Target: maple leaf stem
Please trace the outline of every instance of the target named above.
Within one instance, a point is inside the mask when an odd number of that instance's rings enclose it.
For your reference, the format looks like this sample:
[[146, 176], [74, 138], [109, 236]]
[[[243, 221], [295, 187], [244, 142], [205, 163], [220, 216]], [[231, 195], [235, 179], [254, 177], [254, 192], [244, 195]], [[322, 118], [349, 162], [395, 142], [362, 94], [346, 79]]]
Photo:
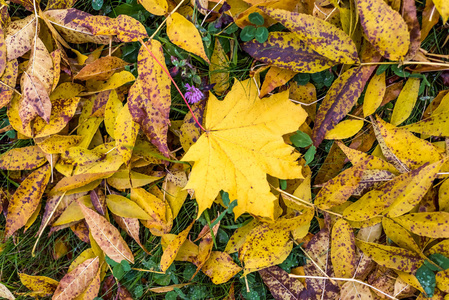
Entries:
[[183, 99], [189, 110], [196, 124], [205, 132], [207, 131], [200, 123], [194, 114], [184, 95], [181, 91], [178, 86], [169, 72], [155, 56], [147, 46], [144, 41], [140, 38], [139, 40], [142, 45], [144, 46], [147, 51], [153, 58], [161, 67], [163, 70], [168, 76], [172, 82]]
[[366, 286], [377, 291], [378, 292], [386, 296], [391, 299], [397, 300], [399, 299], [386, 293], [381, 290], [366, 283], [362, 281], [352, 278], [343, 278], [331, 277], [317, 276], [299, 275], [293, 274], [289, 274], [288, 273], [289, 277], [295, 278], [299, 278], [318, 279], [326, 279], [338, 281], [342, 281], [355, 282]]

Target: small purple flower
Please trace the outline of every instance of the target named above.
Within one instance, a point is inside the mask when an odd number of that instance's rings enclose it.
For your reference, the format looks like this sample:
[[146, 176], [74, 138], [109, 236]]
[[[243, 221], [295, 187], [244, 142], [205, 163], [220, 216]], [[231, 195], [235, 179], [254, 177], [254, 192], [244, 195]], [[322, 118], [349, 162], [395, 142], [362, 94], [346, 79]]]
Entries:
[[185, 96], [189, 103], [192, 104], [196, 103], [202, 100], [204, 96], [204, 94], [199, 89], [192, 85], [191, 87], [188, 83], [184, 85], [187, 91], [185, 94]]

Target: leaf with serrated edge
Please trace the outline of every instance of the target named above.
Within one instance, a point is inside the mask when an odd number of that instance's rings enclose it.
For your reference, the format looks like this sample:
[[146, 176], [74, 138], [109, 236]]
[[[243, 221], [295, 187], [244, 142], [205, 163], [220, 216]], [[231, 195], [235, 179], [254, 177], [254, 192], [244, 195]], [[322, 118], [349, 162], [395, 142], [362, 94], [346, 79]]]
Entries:
[[[184, 156], [183, 161], [195, 161], [186, 189], [194, 189], [199, 208], [199, 215], [207, 208], [211, 206], [220, 190], [228, 191], [230, 199], [238, 199], [238, 204], [233, 210], [237, 218], [246, 211], [258, 216], [274, 219], [274, 213], [277, 206], [277, 199], [270, 191], [270, 187], [266, 179], [266, 174], [285, 179], [301, 178], [301, 168], [296, 161], [298, 154], [293, 152], [293, 148], [285, 143], [282, 138], [283, 134], [295, 131], [305, 121], [306, 113], [301, 107], [290, 102], [288, 98], [288, 91], [276, 94], [262, 100], [258, 98], [258, 91], [253, 79], [241, 82], [236, 81], [232, 89], [223, 101], [219, 101], [213, 94], [209, 96], [205, 126], [206, 130]], [[242, 113], [246, 118], [241, 118]], [[222, 172], [214, 172], [218, 169]]]
[[109, 258], [119, 263], [123, 260], [126, 260], [134, 264], [134, 257], [131, 251], [121, 236], [119, 231], [109, 222], [102, 216], [78, 202], [82, 210], [91, 233], [94, 239]]

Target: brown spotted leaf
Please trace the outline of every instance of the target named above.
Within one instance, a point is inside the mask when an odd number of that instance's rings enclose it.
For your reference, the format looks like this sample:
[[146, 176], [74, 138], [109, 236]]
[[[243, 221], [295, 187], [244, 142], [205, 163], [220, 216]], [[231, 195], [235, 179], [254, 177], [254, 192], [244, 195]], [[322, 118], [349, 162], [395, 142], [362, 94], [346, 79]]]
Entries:
[[119, 263], [123, 260], [126, 260], [134, 264], [134, 257], [131, 251], [121, 236], [119, 231], [105, 218], [94, 211], [88, 208], [80, 202], [78, 202], [84, 215], [89, 228], [91, 234], [94, 239], [107, 256], [113, 260]]
[[9, 237], [26, 224], [28, 220], [33, 214], [40, 202], [42, 196], [49, 181], [51, 172], [50, 165], [47, 164], [31, 173], [21, 184], [17, 189], [9, 201], [7, 217], [6, 219], [5, 238]]
[[18, 75], [18, 63], [16, 59], [7, 62], [6, 67], [6, 68], [3, 74], [0, 78], [0, 81], [3, 83], [0, 94], [0, 108], [4, 107], [9, 104], [11, 100], [14, 93], [14, 89], [13, 88], [16, 84], [17, 79]]
[[317, 113], [315, 123], [313, 130], [313, 142], [316, 147], [321, 144], [327, 131], [333, 129], [346, 115], [352, 108], [357, 101], [363, 90], [364, 86], [363, 77], [363, 73], [360, 68], [352, 68], [344, 73], [338, 78], [334, 82], [327, 93]]
[[420, 24], [418, 20], [417, 13], [416, 5], [414, 0], [404, 0], [402, 6], [402, 15], [408, 27], [410, 34], [410, 44], [408, 52], [406, 56], [406, 60], [413, 59], [419, 50], [421, 43], [421, 35]]
[[256, 39], [243, 44], [243, 50], [245, 51], [254, 58], [263, 62], [271, 64], [276, 67], [285, 68], [295, 72], [314, 73], [322, 71], [331, 67], [337, 63], [317, 53], [311, 48], [295, 33], [283, 32], [273, 32], [270, 33], [266, 42], [260, 44]]
[[46, 123], [50, 123], [50, 118], [52, 106], [47, 90], [43, 83], [35, 76], [24, 72], [24, 78], [22, 88], [22, 93], [23, 95], [19, 105], [19, 115], [22, 121], [24, 127], [28, 125], [36, 116], [40, 116]]
[[73, 7], [73, 5], [78, 1], [76, 0], [50, 0], [47, 2], [46, 9], [46, 10], [63, 9], [68, 9]]
[[331, 254], [331, 259], [335, 274], [336, 277], [345, 278], [351, 278], [356, 270], [357, 266], [356, 255], [355, 239], [353, 230], [349, 223], [343, 219], [339, 219], [334, 225], [332, 229]]
[[118, 216], [113, 214], [113, 217], [119, 226], [121, 228], [126, 231], [128, 235], [132, 237], [141, 248], [148, 254], [149, 254], [149, 252], [144, 246], [141, 242], [139, 236], [139, 229], [140, 227], [139, 220], [135, 218], [126, 218]]
[[160, 265], [161, 270], [164, 272], [168, 269], [175, 259], [180, 249], [187, 237], [194, 223], [193, 221], [189, 226], [177, 235], [169, 244], [164, 250], [164, 251], [161, 258]]
[[425, 165], [408, 173], [405, 173], [389, 181], [375, 189], [370, 191], [364, 195], [357, 201], [346, 208], [343, 214], [346, 219], [354, 221], [365, 221], [375, 217], [382, 213], [393, 217], [402, 215], [406, 213], [419, 203], [432, 185], [438, 171], [442, 162], [438, 162], [430, 165]]
[[382, 245], [374, 243], [365, 242], [360, 240], [356, 240], [356, 244], [358, 248], [363, 251], [364, 254], [371, 258], [377, 263], [382, 266], [393, 269], [401, 271], [410, 273], [415, 271], [423, 264], [423, 259], [417, 254], [413, 251], [408, 250], [397, 247]]
[[100, 80], [107, 80], [111, 75], [117, 71], [122, 70], [128, 63], [117, 57], [113, 56], [107, 56], [98, 59], [82, 68], [78, 74], [73, 78], [79, 80], [87, 80], [91, 79]]
[[58, 281], [55, 280], [51, 278], [44, 276], [34, 276], [28, 275], [24, 273], [20, 273], [17, 275], [19, 275], [21, 283], [29, 289], [35, 292], [36, 295], [43, 296], [49, 296], [54, 293], [54, 292], [58, 285]]
[[13, 21], [9, 23], [5, 30], [5, 35], [6, 37], [5, 42], [7, 49], [7, 57], [9, 61], [17, 58], [22, 56], [32, 48], [32, 40], [35, 34], [36, 28], [36, 19], [34, 13], [25, 18]]
[[7, 65], [7, 47], [5, 43], [5, 37], [4, 32], [2, 26], [0, 26], [0, 74], [1, 76], [4, 72]]
[[361, 179], [368, 162], [367, 160], [362, 160], [361, 162], [346, 170], [342, 172], [338, 175], [324, 184], [324, 185], [315, 198], [315, 202], [316, 206], [322, 209], [328, 209], [346, 202], [359, 185]]
[[261, 270], [259, 272], [265, 284], [269, 289], [271, 293], [276, 300], [284, 299], [293, 300], [300, 299], [300, 294], [304, 287], [302, 283], [298, 280], [294, 278], [289, 277], [287, 272], [277, 266], [274, 266]]
[[[129, 91], [128, 103], [129, 109], [134, 121], [139, 124], [146, 135], [150, 140], [165, 156], [169, 157], [169, 150], [167, 144], [167, 135], [169, 123], [169, 116], [171, 101], [170, 90], [171, 80], [162, 68], [166, 68], [161, 44], [155, 40], [151, 40], [141, 47], [138, 58], [138, 68], [139, 74], [138, 78]], [[146, 47], [150, 50], [163, 67], [151, 56]]]
[[14, 148], [6, 152], [0, 156], [0, 169], [7, 170], [31, 170], [43, 165], [46, 161], [45, 155], [38, 146], [27, 146], [29, 147]]
[[83, 26], [76, 23], [75, 20], [82, 20], [91, 16], [91, 15], [87, 13], [73, 8], [67, 9], [60, 9], [48, 10], [43, 13], [43, 16], [47, 18], [50, 22], [66, 41], [70, 43], [81, 44], [89, 42], [99, 44], [109, 44], [110, 40], [109, 36], [102, 35], [94, 36], [89, 29]]
[[360, 22], [366, 36], [371, 44], [385, 57], [392, 60], [401, 60], [408, 53], [410, 42], [410, 37], [406, 23], [399, 13], [391, 8], [384, 0], [358, 0], [356, 1], [358, 13], [360, 17]]
[[89, 285], [95, 277], [99, 268], [99, 258], [95, 257], [86, 260], [70, 272], [65, 275], [61, 280], [51, 300], [75, 299], [74, 298], [83, 293], [83, 292]]
[[201, 269], [203, 273], [210, 277], [213, 283], [218, 285], [227, 282], [239, 272], [241, 271], [241, 267], [237, 265], [229, 254], [222, 252], [216, 251], [212, 251], [208, 259], [204, 264]]
[[322, 55], [338, 63], [351, 64], [359, 62], [356, 46], [350, 37], [343, 31], [328, 22], [312, 16], [280, 9], [275, 9], [267, 7], [260, 7], [260, 9], [274, 19], [278, 21], [287, 28], [296, 33], [299, 37], [302, 40], [313, 50]]
[[423, 212], [421, 213], [413, 213], [409, 214], [399, 217], [392, 219], [396, 222], [411, 232], [420, 236], [424, 236], [434, 238], [449, 238], [449, 212]]

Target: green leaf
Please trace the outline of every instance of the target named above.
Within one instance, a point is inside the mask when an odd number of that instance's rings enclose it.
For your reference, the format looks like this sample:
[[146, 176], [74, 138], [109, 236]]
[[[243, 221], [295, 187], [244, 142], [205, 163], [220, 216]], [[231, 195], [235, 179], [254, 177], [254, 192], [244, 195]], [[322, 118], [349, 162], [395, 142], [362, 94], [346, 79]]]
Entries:
[[99, 10], [102, 8], [104, 2], [102, 1], [104, 0], [92, 0], [92, 7], [93, 9], [98, 11]]
[[[444, 269], [444, 270], [449, 269], [449, 258], [448, 258], [443, 255], [439, 253], [435, 253], [428, 256], [429, 259], [439, 266]], [[441, 271], [439, 270], [434, 270], [437, 271]]]
[[436, 285], [436, 280], [434, 272], [430, 269], [424, 264], [417, 270], [415, 277], [418, 279], [426, 294], [429, 298], [433, 296]]
[[240, 34], [240, 37], [242, 41], [246, 42], [251, 40], [255, 37], [256, 31], [256, 27], [252, 26], [247, 26], [245, 27], [244, 27]]
[[306, 73], [299, 73], [295, 75], [294, 79], [298, 85], [305, 85], [310, 82], [311, 78], [310, 74]]
[[297, 131], [294, 135], [290, 137], [290, 139], [294, 146], [297, 147], [304, 148], [309, 146], [312, 144], [312, 140], [309, 135], [301, 131]]
[[260, 27], [256, 29], [255, 38], [259, 43], [265, 43], [263, 42], [267, 41], [269, 33], [267, 28], [263, 27]]
[[311, 146], [304, 155], [304, 158], [306, 162], [306, 166], [307, 165], [312, 162], [316, 153], [316, 148], [315, 146]]
[[105, 259], [108, 264], [113, 267], [118, 266], [116, 265], [120, 264], [111, 259], [107, 256], [106, 255]]
[[234, 23], [233, 23], [228, 27], [224, 30], [225, 35], [226, 34], [231, 34], [237, 31], [240, 28]]
[[384, 65], [379, 65], [376, 71], [376, 75], [380, 75], [386, 71], [390, 66], [389, 64], [382, 64]]
[[128, 261], [124, 260], [123, 261], [122, 259], [121, 264], [125, 272], [127, 272], [131, 270], [131, 267]]
[[260, 26], [264, 24], [264, 19], [262, 15], [257, 12], [252, 12], [248, 17], [249, 21], [253, 24]]
[[136, 298], [139, 298], [143, 296], [144, 290], [143, 286], [141, 285], [137, 285], [134, 289], [134, 294]]
[[282, 190], [286, 190], [287, 186], [287, 182], [286, 180], [280, 179], [279, 181], [280, 187]]
[[118, 279], [116, 280], [121, 280], [124, 276], [126, 272], [121, 264], [117, 264], [117, 265], [113, 267], [113, 275]]

